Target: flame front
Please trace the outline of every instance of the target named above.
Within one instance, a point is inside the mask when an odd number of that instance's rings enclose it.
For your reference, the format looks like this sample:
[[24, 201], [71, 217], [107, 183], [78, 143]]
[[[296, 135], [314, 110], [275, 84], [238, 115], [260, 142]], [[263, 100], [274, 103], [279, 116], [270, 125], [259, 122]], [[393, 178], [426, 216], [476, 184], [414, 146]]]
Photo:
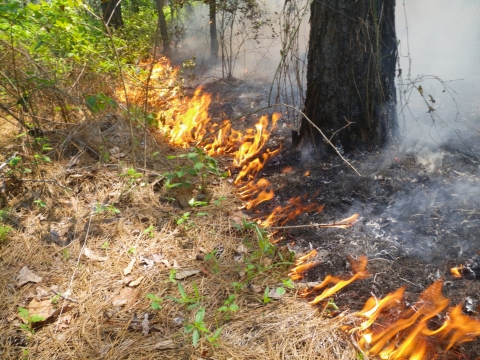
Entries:
[[449, 310], [443, 324], [435, 330], [429, 329], [429, 322], [434, 318], [439, 316], [448, 306], [449, 300], [442, 295], [443, 281], [437, 281], [424, 291], [413, 306], [407, 308], [403, 301], [405, 286], [387, 295], [384, 299], [378, 300], [374, 298], [370, 298], [365, 305], [364, 309], [355, 315], [367, 319], [349, 332], [358, 332], [360, 336], [359, 345], [366, 350], [368, 355], [378, 356], [382, 359], [428, 359], [434, 357], [435, 351], [433, 344], [448, 341], [446, 348], [447, 350], [454, 346], [464, 342], [471, 341], [480, 336], [480, 321], [462, 314], [461, 304]]

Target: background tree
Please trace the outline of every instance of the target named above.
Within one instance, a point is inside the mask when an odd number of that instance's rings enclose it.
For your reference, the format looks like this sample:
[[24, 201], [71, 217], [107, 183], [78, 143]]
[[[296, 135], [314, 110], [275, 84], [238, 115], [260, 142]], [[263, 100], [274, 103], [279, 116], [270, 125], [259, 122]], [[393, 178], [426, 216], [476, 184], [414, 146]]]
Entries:
[[217, 35], [217, 24], [216, 20], [217, 10], [217, 5], [216, 0], [205, 0], [205, 2], [208, 2], [209, 6], [209, 17], [210, 23], [209, 21], [210, 33], [211, 55], [212, 59], [213, 58], [217, 57], [218, 53], [219, 45]]
[[[395, 0], [324, 0], [312, 2], [307, 75], [307, 88], [305, 104], [305, 113], [337, 147], [347, 150], [362, 149], [371, 149], [376, 145], [382, 145], [395, 135], [397, 127], [396, 113], [395, 70], [397, 55], [397, 46], [395, 30]], [[303, 118], [298, 138], [294, 135], [294, 144], [301, 140], [303, 144], [312, 143], [320, 144], [321, 135], [307, 120]]]
[[123, 27], [124, 25], [122, 14], [121, 0], [102, 0], [101, 5], [103, 17], [104, 22], [109, 26], [111, 26], [117, 29]]
[[160, 30], [160, 33], [162, 41], [163, 49], [163, 53], [166, 57], [170, 57], [171, 55], [170, 40], [168, 33], [167, 25], [163, 9], [165, 4], [165, 0], [156, 0], [156, 2], [158, 13], [158, 26]]

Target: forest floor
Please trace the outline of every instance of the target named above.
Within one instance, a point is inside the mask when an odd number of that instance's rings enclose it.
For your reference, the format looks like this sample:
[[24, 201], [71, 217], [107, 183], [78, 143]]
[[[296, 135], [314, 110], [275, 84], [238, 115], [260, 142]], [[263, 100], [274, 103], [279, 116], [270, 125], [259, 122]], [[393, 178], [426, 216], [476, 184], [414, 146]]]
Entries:
[[[352, 359], [362, 358], [355, 336], [342, 330], [360, 323], [354, 315], [372, 295], [379, 299], [406, 285], [404, 305], [415, 309], [420, 294], [436, 281], [443, 278], [443, 293], [451, 305], [473, 303], [467, 310], [472, 317], [478, 316], [476, 305], [480, 288], [478, 281], [452, 278], [449, 269], [465, 262], [480, 250], [478, 162], [474, 157], [450, 148], [396, 147], [383, 151], [349, 154], [346, 159], [362, 174], [361, 178], [337, 156], [316, 160], [290, 147], [292, 123], [282, 118], [265, 147], [274, 148], [283, 143], [283, 150], [257, 175], [270, 181], [276, 197], [247, 213], [238, 197], [233, 177], [207, 176], [207, 204], [199, 205], [204, 198], [195, 193], [199, 206], [188, 205], [189, 196], [165, 187], [165, 176], [176, 166], [185, 166], [186, 159], [178, 156], [189, 152], [166, 144], [161, 134], [143, 139], [148, 161], [138, 155], [136, 168], [132, 166], [129, 125], [121, 115], [107, 114], [90, 121], [46, 134], [52, 147], [51, 162], [40, 162], [28, 157], [30, 138], [18, 136], [18, 128], [7, 122], [0, 123], [2, 164], [15, 152], [25, 156], [15, 175], [2, 178], [2, 223], [13, 230], [2, 240], [0, 261], [2, 298], [0, 309], [0, 352], [2, 359], [67, 359], [90, 358], [115, 359]], [[265, 106], [269, 86], [219, 80], [204, 87], [214, 98], [210, 109], [213, 121], [234, 117], [234, 128], [251, 128], [259, 115], [237, 116]], [[276, 253], [268, 255], [259, 248], [264, 233], [254, 220], [264, 218], [278, 206], [287, 206], [289, 198], [298, 197], [326, 206], [321, 213], [299, 215], [290, 228], [269, 229], [269, 238], [277, 242]], [[330, 301], [311, 307], [301, 294], [307, 285], [318, 284], [328, 275], [351, 276], [353, 270], [347, 256], [367, 256], [369, 277], [354, 282], [330, 297]], [[429, 350], [445, 359], [455, 358], [472, 359], [480, 352], [480, 341], [468, 342], [447, 351], [445, 341], [428, 342]], [[313, 250], [317, 249], [316, 262], [300, 282], [291, 282], [288, 275], [296, 258]], [[315, 223], [332, 223], [358, 213], [358, 223], [348, 229], [318, 228]], [[447, 317], [446, 311], [436, 314], [430, 325], [437, 329]], [[217, 158], [219, 170], [230, 168], [231, 158]], [[136, 138], [142, 139], [143, 132], [134, 128]], [[36, 321], [33, 314], [41, 314], [44, 320]], [[22, 172], [31, 166], [32, 177]]]

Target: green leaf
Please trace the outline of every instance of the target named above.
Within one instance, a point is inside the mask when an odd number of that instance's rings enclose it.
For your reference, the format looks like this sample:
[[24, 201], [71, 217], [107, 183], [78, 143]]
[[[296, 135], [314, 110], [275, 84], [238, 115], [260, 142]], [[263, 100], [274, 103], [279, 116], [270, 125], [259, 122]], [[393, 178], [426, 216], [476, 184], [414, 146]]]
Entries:
[[195, 322], [199, 324], [203, 322], [204, 317], [205, 313], [205, 308], [201, 307], [196, 314], [195, 318]]
[[198, 330], [196, 328], [193, 332], [192, 339], [193, 346], [197, 346], [198, 343], [200, 338], [200, 334]]
[[178, 289], [180, 293], [182, 298], [185, 300], [189, 297], [188, 296], [183, 286], [179, 281], [178, 284]]
[[282, 287], [277, 287], [276, 289], [276, 293], [280, 295], [284, 295], [286, 292], [286, 290]]

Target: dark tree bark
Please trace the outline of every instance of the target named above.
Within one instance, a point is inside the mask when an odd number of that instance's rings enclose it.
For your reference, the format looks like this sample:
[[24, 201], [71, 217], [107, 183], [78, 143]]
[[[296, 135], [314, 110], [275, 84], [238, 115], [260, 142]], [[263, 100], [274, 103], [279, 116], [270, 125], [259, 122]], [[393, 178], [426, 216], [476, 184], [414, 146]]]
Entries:
[[[311, 6], [311, 27], [309, 45], [305, 110], [306, 116], [314, 122], [335, 145], [349, 151], [360, 149], [370, 149], [384, 144], [395, 136], [397, 128], [395, 81], [395, 68], [397, 56], [397, 44], [395, 30], [395, 0], [314, 0]], [[301, 140], [303, 144], [313, 143], [324, 144], [320, 134], [307, 120], [303, 119], [297, 140]], [[354, 123], [345, 128], [348, 122]]]
[[122, 15], [121, 0], [101, 0], [101, 6], [103, 15], [103, 19], [107, 26], [111, 26], [116, 29], [120, 28], [124, 26], [123, 19]]
[[163, 54], [167, 57], [171, 57], [170, 41], [167, 28], [166, 21], [163, 10], [165, 2], [165, 0], [156, 0], [157, 9], [158, 13], [158, 24], [162, 41], [163, 49]]
[[219, 46], [217, 35], [216, 11], [216, 0], [210, 0], [209, 3], [210, 25], [210, 29], [211, 51], [211, 56], [212, 58], [216, 58], [218, 54], [218, 50]]

